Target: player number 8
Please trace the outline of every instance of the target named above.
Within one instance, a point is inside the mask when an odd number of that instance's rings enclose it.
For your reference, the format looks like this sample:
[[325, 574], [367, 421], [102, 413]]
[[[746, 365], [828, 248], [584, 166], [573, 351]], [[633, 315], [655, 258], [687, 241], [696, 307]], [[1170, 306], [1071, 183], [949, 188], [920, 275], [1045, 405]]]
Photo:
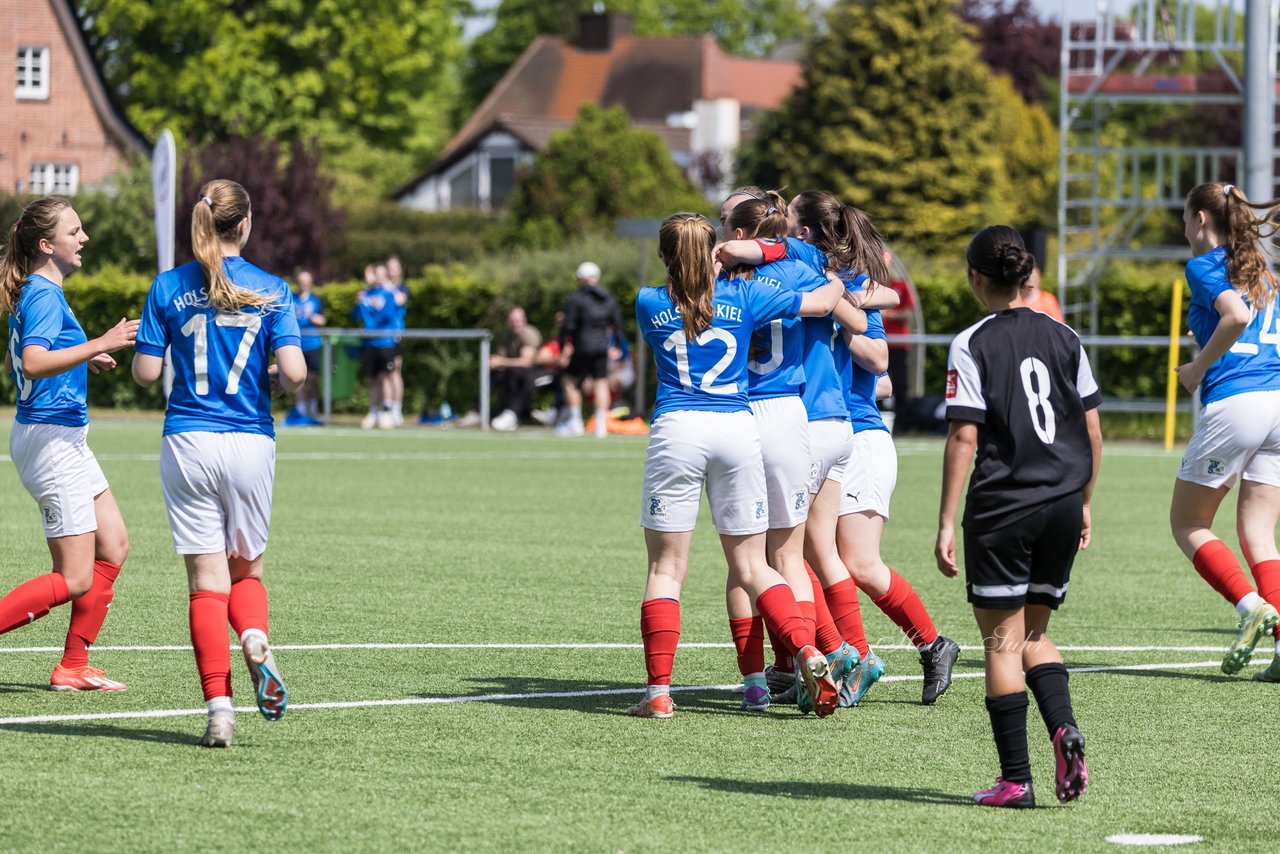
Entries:
[[[1055, 416], [1049, 400], [1050, 386], [1050, 376], [1046, 365], [1037, 358], [1029, 357], [1021, 362], [1020, 373], [1030, 412], [1033, 426], [1038, 437], [1046, 444], [1053, 444], [1056, 431]], [[1041, 413], [1043, 411], [1043, 425]]]

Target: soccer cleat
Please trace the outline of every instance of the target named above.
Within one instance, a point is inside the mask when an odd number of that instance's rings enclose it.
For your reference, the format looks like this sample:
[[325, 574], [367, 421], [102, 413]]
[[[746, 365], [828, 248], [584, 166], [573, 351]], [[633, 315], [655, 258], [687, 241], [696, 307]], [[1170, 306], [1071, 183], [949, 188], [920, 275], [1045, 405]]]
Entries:
[[874, 683], [879, 680], [885, 671], [886, 667], [884, 662], [873, 651], [869, 650], [867, 655], [863, 657], [853, 677], [854, 683], [851, 705], [855, 706], [859, 704]]
[[50, 679], [51, 690], [62, 692], [82, 692], [95, 691], [118, 692], [127, 690], [127, 684], [106, 677], [102, 670], [88, 666], [77, 668], [67, 668], [60, 663], [55, 666]]
[[994, 786], [988, 789], [982, 790], [974, 794], [973, 799], [976, 804], [985, 806], [1013, 808], [1033, 808], [1035, 804], [1034, 794], [1031, 782], [1019, 783], [1008, 781], [1002, 778], [997, 778]]
[[501, 432], [510, 432], [515, 431], [518, 427], [518, 418], [515, 412], [511, 410], [503, 410], [500, 414], [492, 419], [490, 425], [493, 430]]
[[1222, 672], [1233, 676], [1248, 664], [1257, 643], [1264, 637], [1270, 637], [1280, 617], [1275, 608], [1263, 601], [1240, 618], [1236, 638], [1231, 645], [1221, 667]]
[[394, 415], [390, 410], [383, 410], [377, 414], [375, 421], [376, 427], [381, 430], [389, 430], [396, 429], [397, 426]]
[[770, 705], [771, 695], [768, 686], [759, 676], [753, 678], [749, 677], [745, 683], [741, 703], [742, 710], [761, 712], [766, 711]]
[[775, 702], [780, 701], [776, 698], [795, 685], [796, 680], [794, 671], [779, 670], [776, 665], [769, 665], [764, 669], [766, 682], [771, 694], [775, 697]]
[[800, 649], [795, 658], [797, 678], [797, 705], [802, 712], [806, 711], [807, 700], [811, 702], [814, 713], [819, 717], [830, 716], [838, 706], [838, 691], [832, 678], [826, 657], [813, 646], [807, 645]]
[[286, 713], [288, 694], [265, 635], [259, 630], [246, 631], [242, 644], [242, 649], [254, 686], [258, 708], [266, 720], [273, 722], [279, 720]]
[[367, 430], [375, 428], [378, 422], [378, 416], [376, 412], [370, 412], [360, 421], [360, 428]]
[[832, 677], [837, 687], [838, 693], [838, 705], [842, 707], [848, 707], [852, 705], [853, 683], [859, 662], [859, 656], [856, 650], [845, 641], [839, 649], [827, 655]]
[[206, 731], [197, 742], [199, 746], [214, 748], [230, 748], [235, 730], [235, 721], [234, 712], [228, 711], [218, 711], [209, 713]]
[[652, 698], [645, 698], [639, 703], [628, 708], [627, 714], [634, 717], [668, 719], [674, 716], [675, 705], [669, 694], [663, 694]]
[[1076, 727], [1069, 725], [1062, 725], [1055, 733], [1052, 740], [1056, 759], [1056, 796], [1061, 803], [1077, 800], [1088, 786], [1088, 774], [1085, 762], [1085, 742], [1083, 736]]
[[1261, 671], [1254, 673], [1252, 677], [1253, 681], [1266, 682], [1280, 682], [1280, 653], [1277, 653], [1275, 657], [1267, 668]]
[[922, 704], [931, 705], [948, 689], [952, 681], [952, 671], [961, 647], [956, 642], [939, 634], [933, 643], [919, 651], [923, 672]]

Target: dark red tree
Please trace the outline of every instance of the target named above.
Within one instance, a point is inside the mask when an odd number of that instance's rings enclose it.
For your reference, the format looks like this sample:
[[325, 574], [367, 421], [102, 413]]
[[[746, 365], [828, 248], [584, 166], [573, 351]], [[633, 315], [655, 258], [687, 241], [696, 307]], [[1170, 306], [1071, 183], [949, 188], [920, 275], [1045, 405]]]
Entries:
[[318, 150], [295, 141], [284, 160], [279, 143], [255, 136], [206, 145], [183, 160], [176, 221], [176, 262], [180, 264], [192, 260], [190, 233], [192, 210], [202, 184], [218, 177], [237, 181], [248, 191], [252, 203], [253, 235], [245, 249], [245, 258], [267, 271], [286, 278], [299, 268], [307, 268], [321, 281], [329, 271], [331, 259], [340, 241], [346, 214], [329, 202], [332, 181], [321, 172]]
[[1040, 20], [1030, 0], [960, 0], [956, 14], [974, 27], [983, 60], [995, 71], [1010, 77], [1015, 87], [1028, 103], [1044, 103], [1046, 80], [1056, 80], [1060, 71], [1061, 27], [1057, 22]]

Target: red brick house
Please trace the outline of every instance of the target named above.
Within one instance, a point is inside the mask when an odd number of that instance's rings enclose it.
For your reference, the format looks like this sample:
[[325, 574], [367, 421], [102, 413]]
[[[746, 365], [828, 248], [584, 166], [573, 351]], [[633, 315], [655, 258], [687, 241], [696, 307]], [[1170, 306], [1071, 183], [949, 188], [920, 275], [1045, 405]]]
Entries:
[[0, 56], [6, 56], [11, 74], [0, 80], [0, 176], [0, 191], [16, 193], [73, 195], [80, 187], [97, 185], [122, 167], [126, 151], [146, 152], [142, 138], [112, 104], [100, 73], [88, 49], [69, 0], [0, 0]]
[[656, 131], [666, 143], [678, 165], [690, 172], [709, 163], [721, 179], [702, 182], [714, 196], [729, 182], [733, 151], [750, 128], [752, 115], [762, 109], [775, 109], [800, 80], [801, 68], [796, 62], [737, 58], [725, 54], [711, 36], [638, 37], [631, 34], [630, 18], [619, 13], [583, 15], [580, 34], [574, 39], [539, 35], [428, 167], [392, 196], [406, 206], [431, 211], [465, 207], [486, 210], [503, 207], [514, 188], [517, 168], [545, 146], [553, 133], [571, 125], [582, 103], [623, 107], [637, 128]]

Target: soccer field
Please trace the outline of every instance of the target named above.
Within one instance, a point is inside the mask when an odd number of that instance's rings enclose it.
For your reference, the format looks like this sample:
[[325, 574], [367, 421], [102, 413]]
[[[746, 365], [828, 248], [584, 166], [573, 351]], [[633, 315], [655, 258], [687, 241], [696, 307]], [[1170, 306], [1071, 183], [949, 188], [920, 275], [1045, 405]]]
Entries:
[[[1069, 600], [1050, 628], [1071, 668], [1076, 713], [1087, 740], [1091, 785], [1082, 801], [1062, 808], [1053, 797], [1052, 753], [1033, 703], [1027, 723], [1040, 808], [1030, 812], [981, 809], [969, 801], [999, 773], [985, 710], [977, 634], [961, 581], [942, 578], [932, 560], [942, 443], [913, 437], [900, 442], [900, 476], [883, 555], [915, 584], [941, 631], [965, 645], [952, 689], [933, 707], [919, 706], [920, 666], [898, 630], [863, 597], [868, 634], [889, 671], [861, 705], [820, 721], [780, 706], [761, 716], [742, 713], [730, 688], [738, 677], [723, 607], [723, 560], [706, 512], [695, 538], [675, 680], [676, 717], [666, 721], [626, 717], [645, 680], [637, 620], [646, 564], [637, 511], [645, 440], [628, 438], [560, 440], [546, 432], [495, 435], [412, 429], [382, 434], [343, 429], [281, 433], [267, 582], [272, 604], [271, 634], [290, 693], [289, 714], [273, 725], [258, 716], [240, 656], [232, 656], [239, 728], [230, 751], [197, 749], [205, 716], [187, 632], [185, 576], [169, 542], [158, 475], [159, 419], [104, 416], [89, 435], [130, 527], [132, 550], [93, 660], [131, 688], [117, 695], [64, 695], [46, 689], [67, 625], [67, 607], [0, 640], [0, 850], [228, 850], [809, 851], [1071, 851], [1112, 849], [1114, 833], [1202, 835], [1201, 850], [1273, 846], [1280, 688], [1247, 679], [1271, 654], [1262, 648], [1240, 679], [1221, 676], [1216, 667], [1235, 627], [1233, 613], [1179, 555], [1167, 530], [1167, 506], [1177, 458], [1151, 446], [1115, 444], [1106, 449], [1094, 510], [1095, 544], [1077, 560]], [[49, 566], [35, 508], [7, 459], [0, 469], [0, 587], [7, 589]], [[1225, 507], [1218, 530], [1235, 546], [1233, 514]]]

